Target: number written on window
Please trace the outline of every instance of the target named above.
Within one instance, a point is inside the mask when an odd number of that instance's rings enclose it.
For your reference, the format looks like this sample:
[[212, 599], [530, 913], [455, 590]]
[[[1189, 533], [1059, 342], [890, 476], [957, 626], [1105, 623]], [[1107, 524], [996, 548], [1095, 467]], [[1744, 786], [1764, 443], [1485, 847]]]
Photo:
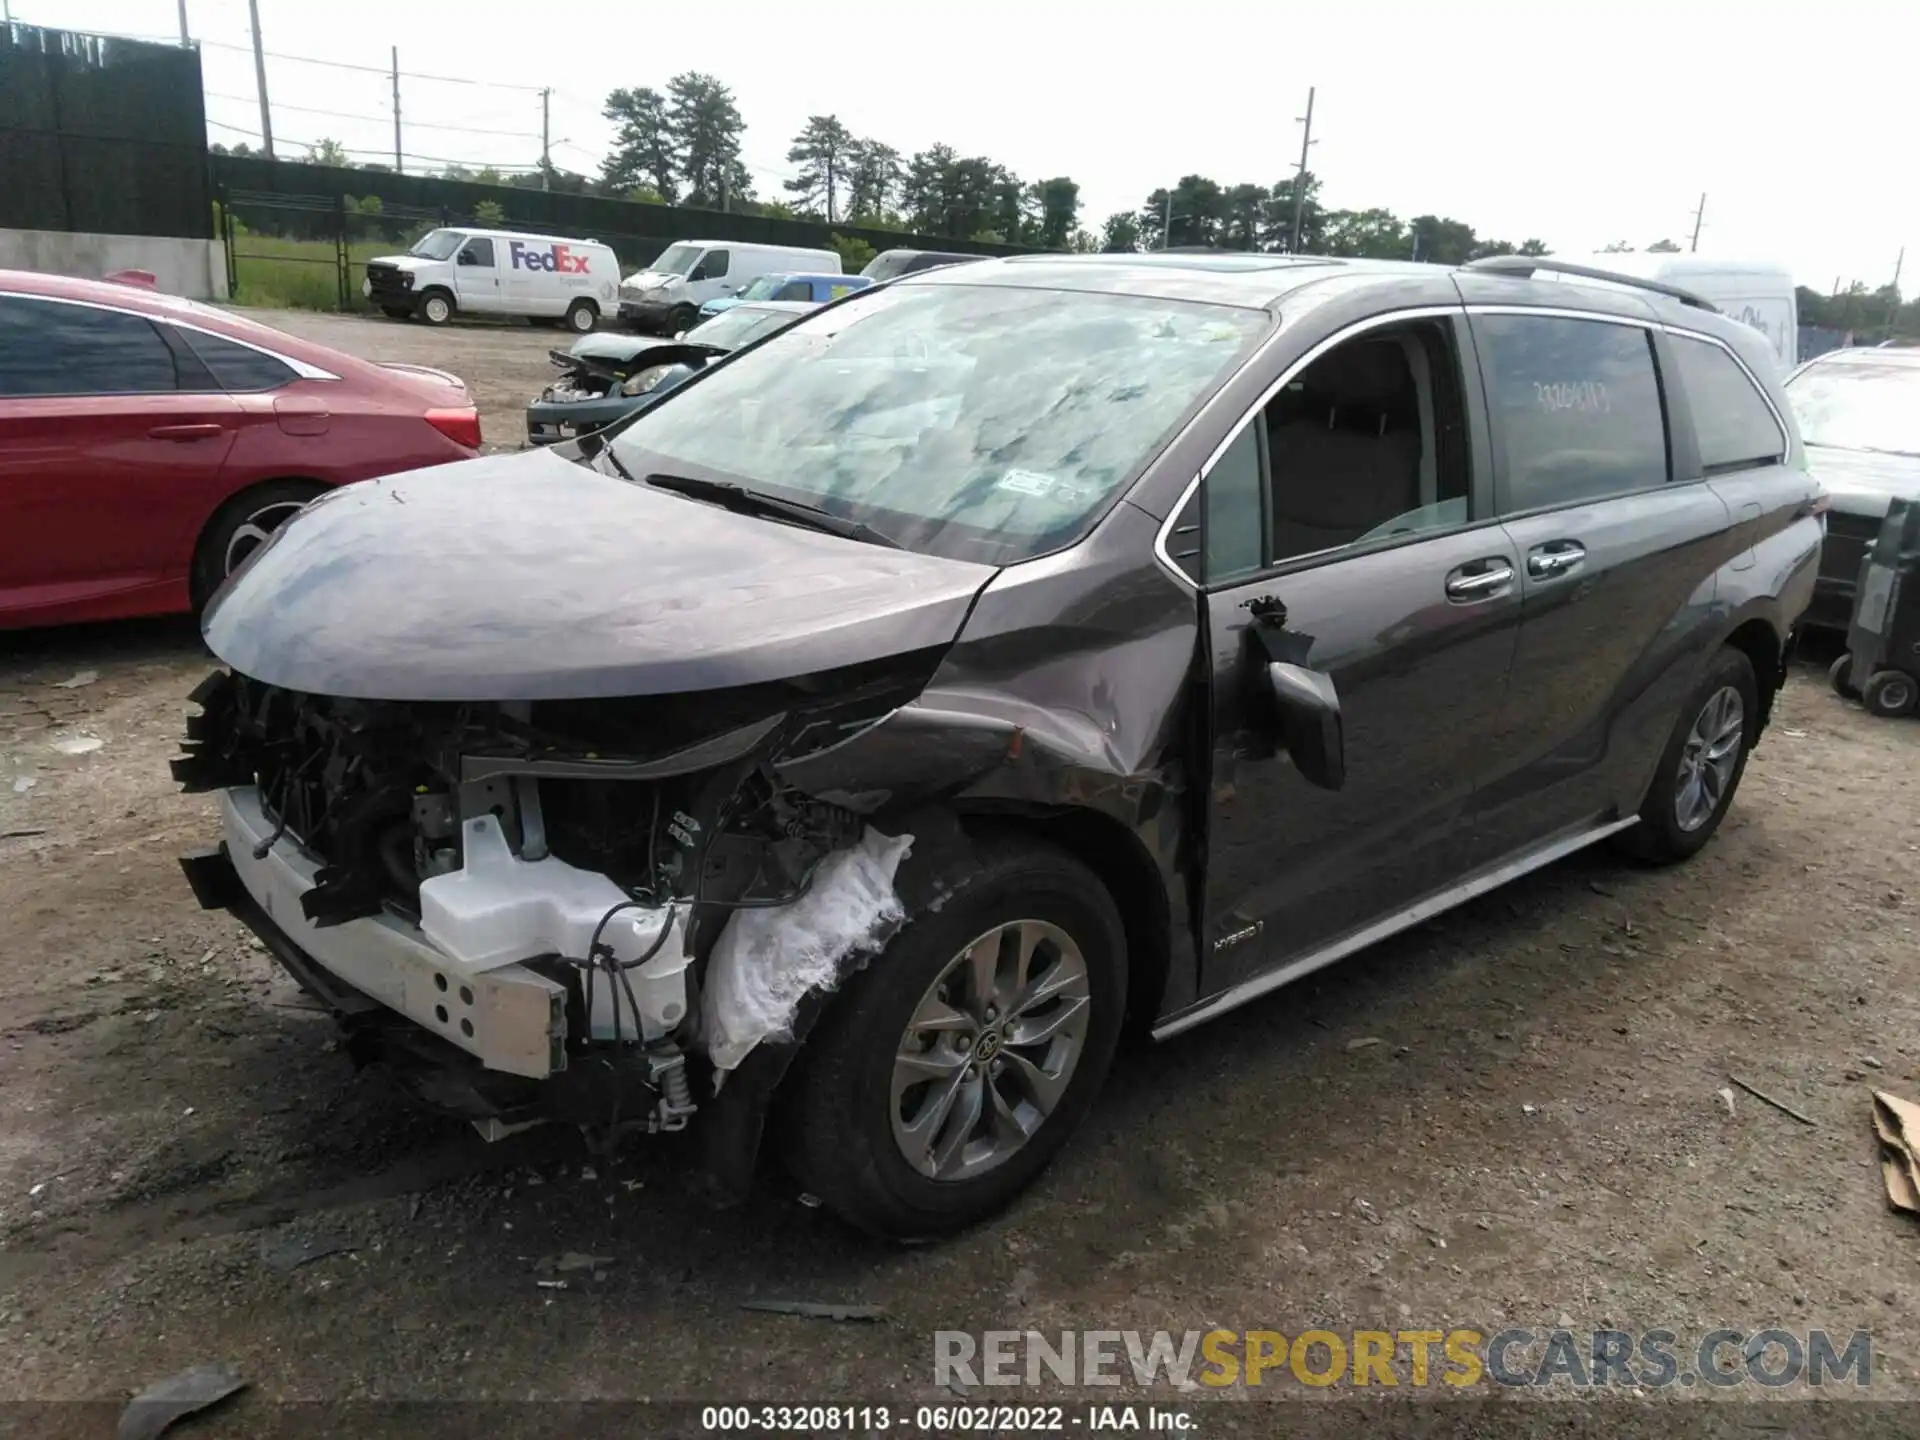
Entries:
[[1582, 502], [1663, 484], [1669, 476], [1664, 411], [1650, 334], [1642, 327], [1603, 321], [1527, 315], [1494, 315], [1474, 321], [1487, 372], [1489, 396], [1505, 461], [1502, 509], [1508, 513]]

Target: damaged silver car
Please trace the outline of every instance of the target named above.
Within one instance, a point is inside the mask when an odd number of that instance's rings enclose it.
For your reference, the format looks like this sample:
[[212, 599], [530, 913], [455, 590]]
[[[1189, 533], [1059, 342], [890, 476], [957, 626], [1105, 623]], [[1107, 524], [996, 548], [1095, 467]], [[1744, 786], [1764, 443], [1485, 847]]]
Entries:
[[1171, 1036], [1583, 845], [1611, 836], [1647, 861], [1682, 860], [1712, 836], [1766, 721], [1819, 552], [1818, 495], [1764, 351], [1704, 303], [1666, 291], [1538, 283], [1519, 273], [1251, 256], [1021, 258], [932, 271], [848, 298], [689, 378], [645, 413], [590, 438], [337, 490], [278, 532], [210, 606], [204, 634], [223, 667], [200, 687], [178, 780], [220, 798], [220, 844], [182, 862], [202, 904], [232, 909], [347, 1028], [352, 1053], [489, 1134], [558, 1119], [601, 1133], [696, 1130], [715, 1197], [742, 1195], [768, 1138], [807, 1189], [876, 1233], [932, 1236], [990, 1214], [1040, 1173], [1089, 1109], [1127, 1022]]

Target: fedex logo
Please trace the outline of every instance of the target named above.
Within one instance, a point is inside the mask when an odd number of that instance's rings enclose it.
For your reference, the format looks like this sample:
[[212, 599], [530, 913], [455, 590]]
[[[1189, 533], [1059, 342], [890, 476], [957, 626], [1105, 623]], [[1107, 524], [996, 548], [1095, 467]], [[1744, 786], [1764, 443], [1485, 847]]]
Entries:
[[588, 254], [573, 252], [568, 245], [554, 244], [543, 249], [534, 249], [514, 240], [509, 246], [511, 268], [563, 273], [588, 274]]

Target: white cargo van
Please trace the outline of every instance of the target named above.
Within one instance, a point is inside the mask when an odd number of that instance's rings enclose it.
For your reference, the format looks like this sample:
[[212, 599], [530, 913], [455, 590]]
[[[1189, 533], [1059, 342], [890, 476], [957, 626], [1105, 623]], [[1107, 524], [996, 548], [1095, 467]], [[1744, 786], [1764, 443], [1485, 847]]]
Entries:
[[433, 325], [446, 324], [457, 312], [562, 321], [571, 331], [590, 332], [602, 314], [609, 313], [617, 303], [620, 264], [610, 246], [590, 240], [465, 227], [433, 229], [403, 255], [379, 257], [368, 262], [362, 293], [392, 319], [416, 316]]
[[[1791, 272], [1779, 265], [1767, 262], [1718, 259], [1689, 253], [1630, 252], [1551, 257], [1677, 287], [1706, 299], [1727, 316], [1760, 331], [1768, 340], [1783, 376], [1797, 365], [1798, 327], [1796, 294]], [[1582, 277], [1541, 271], [1534, 278], [1590, 283]]]
[[834, 250], [739, 243], [721, 240], [686, 240], [671, 244], [650, 266], [624, 279], [619, 289], [619, 316], [623, 322], [642, 328], [676, 332], [690, 328], [697, 320], [701, 304], [738, 292], [765, 274], [784, 272], [842, 274], [841, 258]]

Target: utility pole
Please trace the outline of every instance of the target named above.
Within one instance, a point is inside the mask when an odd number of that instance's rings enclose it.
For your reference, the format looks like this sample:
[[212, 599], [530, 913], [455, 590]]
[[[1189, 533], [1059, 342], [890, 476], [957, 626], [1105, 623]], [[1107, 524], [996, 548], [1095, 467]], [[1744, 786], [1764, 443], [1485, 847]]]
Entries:
[[178, 0], [178, 16], [181, 48], [192, 48], [189, 34], [187, 8], [186, 0]]
[[550, 157], [550, 104], [551, 88], [543, 88], [541, 91], [542, 117], [541, 187], [544, 192], [550, 189], [551, 166]]
[[396, 174], [404, 173], [402, 150], [401, 106], [397, 52], [397, 46], [392, 46], [391, 51], [391, 71], [392, 103], [394, 134], [394, 166]]
[[1883, 339], [1892, 340], [1901, 305], [1899, 284], [1904, 262], [1904, 246], [1897, 256], [1895, 268], [1890, 286], [1891, 296]]
[[1316, 89], [1310, 86], [1306, 114], [1299, 119], [1303, 126], [1303, 138], [1299, 165], [1296, 174], [1293, 212], [1289, 253], [1297, 254], [1300, 248], [1303, 220], [1306, 178], [1309, 146], [1313, 143], [1311, 136], [1312, 116]]
[[275, 158], [263, 51], [258, 11], [258, 0], [248, 0], [252, 32], [253, 47], [261, 120], [263, 144], [266, 156], [270, 160]]
[[1696, 213], [1695, 221], [1689, 247], [1689, 252], [1696, 252], [1707, 199], [1707, 193], [1703, 191]]

